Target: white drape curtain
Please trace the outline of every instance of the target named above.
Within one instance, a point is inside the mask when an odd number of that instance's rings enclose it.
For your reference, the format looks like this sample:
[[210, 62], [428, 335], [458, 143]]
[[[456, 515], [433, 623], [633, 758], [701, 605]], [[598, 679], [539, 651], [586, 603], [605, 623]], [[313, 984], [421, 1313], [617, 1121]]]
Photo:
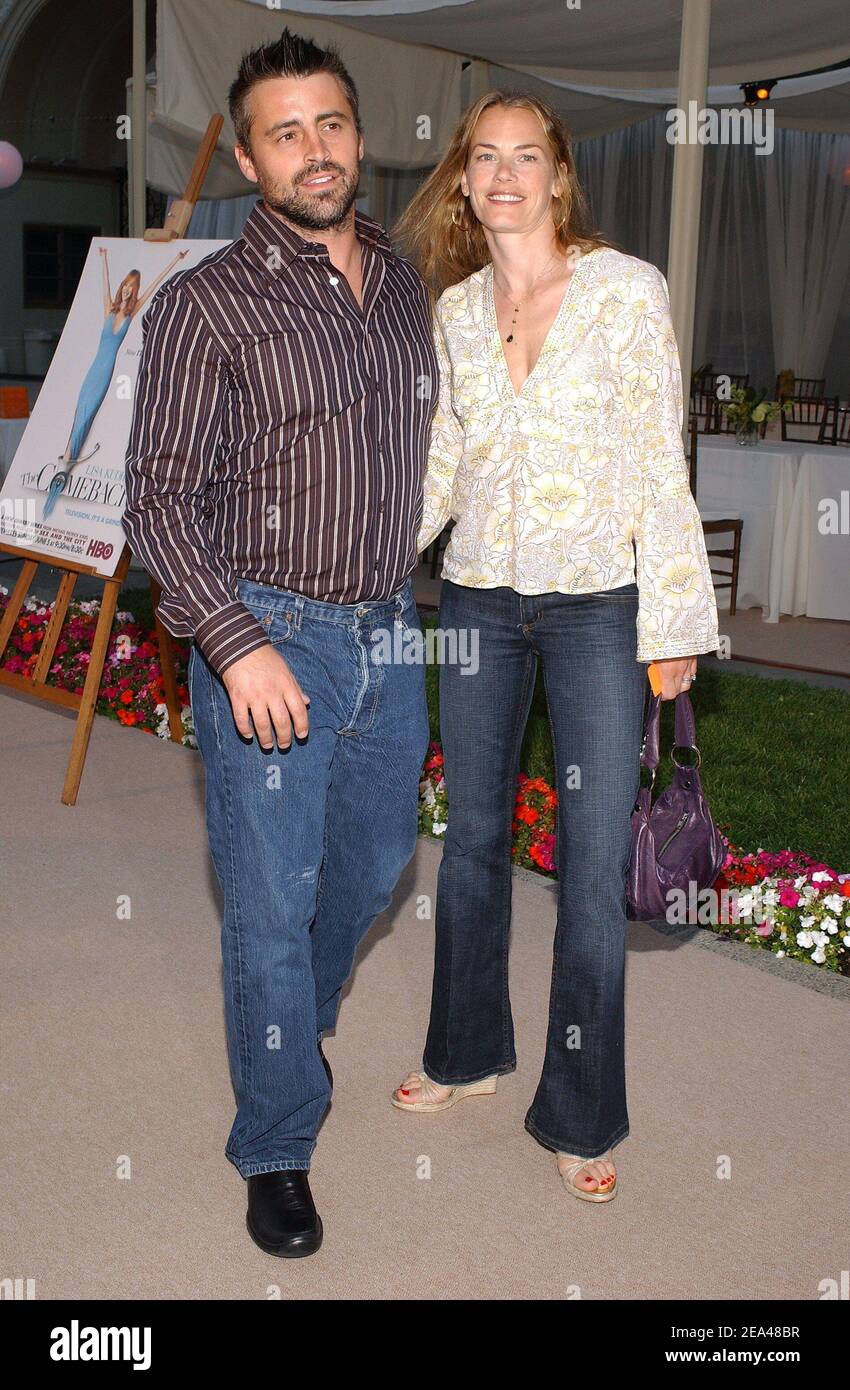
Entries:
[[372, 172], [373, 181], [372, 188], [372, 214], [391, 232], [394, 225], [429, 172], [428, 168], [409, 170], [400, 170], [375, 167]]
[[[801, 131], [783, 131], [773, 156], [755, 162], [761, 164], [766, 210], [766, 244], [771, 293], [774, 350], [776, 360], [793, 369], [797, 375], [822, 375], [836, 323], [836, 308], [844, 294], [850, 268], [850, 137]], [[845, 362], [844, 390], [850, 374], [850, 366]]]
[[[240, 235], [245, 221], [258, 197], [258, 190], [246, 196], [226, 199], [199, 200], [196, 204], [187, 231], [187, 237], [201, 239], [235, 239]], [[174, 199], [170, 197], [168, 201], [169, 208]]]
[[[749, 372], [751, 385], [773, 389], [776, 372], [790, 367], [798, 376], [827, 376], [826, 392], [847, 399], [850, 371], [850, 136], [774, 129], [774, 152], [759, 156], [751, 145], [709, 144], [705, 152], [693, 366], [711, 363], [715, 371]], [[652, 262], [666, 273], [670, 199], [674, 148], [666, 139], [667, 124], [662, 113], [640, 123], [574, 144], [576, 164], [597, 228], [628, 253]], [[428, 170], [368, 169], [364, 181], [370, 196], [357, 204], [390, 229]], [[198, 203], [188, 231], [191, 237], [237, 237], [256, 197], [255, 192], [247, 197]]]
[[[695, 367], [710, 362], [715, 369], [750, 373], [750, 384], [773, 391], [776, 373], [790, 367], [799, 376], [827, 376], [826, 392], [847, 398], [850, 375], [847, 346], [850, 329], [850, 136], [774, 128], [774, 152], [760, 156], [751, 145], [715, 144], [705, 148], [693, 361]], [[666, 273], [669, 212], [674, 146], [667, 142], [665, 116], [660, 114], [634, 126], [575, 143], [576, 165], [598, 229], [625, 251], [656, 264]]]
[[596, 229], [626, 252], [665, 268], [666, 260], [670, 202], [672, 182], [672, 151], [664, 139], [665, 123], [660, 115], [595, 138], [576, 141], [574, 151], [578, 175], [590, 205]]

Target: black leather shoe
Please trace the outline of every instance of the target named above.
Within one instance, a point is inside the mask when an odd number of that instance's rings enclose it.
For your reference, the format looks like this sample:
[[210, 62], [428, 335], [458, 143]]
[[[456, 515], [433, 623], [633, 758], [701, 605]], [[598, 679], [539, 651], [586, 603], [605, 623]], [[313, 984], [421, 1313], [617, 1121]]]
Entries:
[[293, 1258], [307, 1256], [317, 1251], [322, 1243], [323, 1228], [310, 1191], [307, 1170], [284, 1170], [247, 1177], [248, 1196], [247, 1229], [253, 1240], [264, 1252], [278, 1257]]

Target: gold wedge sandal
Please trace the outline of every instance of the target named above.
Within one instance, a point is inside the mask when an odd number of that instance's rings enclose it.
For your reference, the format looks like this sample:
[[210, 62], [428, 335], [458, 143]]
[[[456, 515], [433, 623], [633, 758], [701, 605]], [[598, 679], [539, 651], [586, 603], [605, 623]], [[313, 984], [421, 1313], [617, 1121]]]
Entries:
[[613, 1161], [610, 1151], [591, 1158], [582, 1158], [575, 1155], [558, 1152], [555, 1159], [563, 1157], [575, 1160], [562, 1170], [559, 1166], [558, 1171], [564, 1185], [573, 1195], [582, 1200], [600, 1203], [612, 1200], [617, 1193], [618, 1183], [617, 1177], [597, 1183], [596, 1189], [591, 1191], [582, 1190], [576, 1186], [572, 1180], [579, 1170], [587, 1164], [603, 1159]]
[[[422, 1113], [434, 1113], [448, 1109], [462, 1099], [475, 1096], [490, 1095], [496, 1093], [498, 1074], [475, 1082], [453, 1086], [449, 1094], [444, 1100], [437, 1102], [418, 1101], [406, 1102], [399, 1100], [395, 1091], [390, 1094], [391, 1103], [397, 1108]], [[424, 1081], [428, 1079], [423, 1072], [414, 1073]], [[401, 1091], [402, 1085], [395, 1089]]]

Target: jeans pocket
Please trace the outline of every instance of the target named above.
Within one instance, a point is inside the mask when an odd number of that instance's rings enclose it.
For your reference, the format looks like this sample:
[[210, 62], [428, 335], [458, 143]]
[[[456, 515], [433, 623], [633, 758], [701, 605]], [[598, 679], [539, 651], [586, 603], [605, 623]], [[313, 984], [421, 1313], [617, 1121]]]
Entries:
[[275, 608], [270, 615], [270, 622], [266, 630], [270, 641], [274, 647], [278, 647], [287, 643], [293, 634], [294, 628], [294, 612], [290, 610], [284, 610]]
[[396, 614], [396, 621], [401, 624], [402, 628], [405, 632], [422, 634], [422, 625], [417, 606], [414, 599], [410, 596]]
[[257, 620], [272, 644], [276, 646], [285, 643], [292, 634], [295, 614], [292, 610], [284, 610], [276, 603], [261, 599], [240, 596], [240, 601]]

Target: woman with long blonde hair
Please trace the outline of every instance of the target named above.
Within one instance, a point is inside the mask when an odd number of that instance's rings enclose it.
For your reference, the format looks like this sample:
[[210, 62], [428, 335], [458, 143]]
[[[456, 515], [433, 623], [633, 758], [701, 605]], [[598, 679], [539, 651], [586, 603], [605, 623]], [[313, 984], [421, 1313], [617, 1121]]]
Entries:
[[443, 562], [439, 628], [477, 631], [478, 671], [445, 664], [440, 673], [440, 716], [449, 812], [436, 904], [436, 948], [430, 1019], [422, 1063], [391, 1096], [397, 1108], [436, 1113], [469, 1096], [491, 1095], [516, 1063], [507, 971], [511, 902], [511, 834], [519, 756], [540, 659], [543, 669], [556, 763], [558, 907], [545, 1059], [524, 1126], [554, 1154], [564, 1187], [585, 1201], [608, 1202], [618, 1189], [611, 1149], [629, 1134], [624, 1065], [624, 979], [630, 816], [637, 793], [647, 662], [658, 661], [666, 700], [691, 687], [698, 653], [717, 648], [717, 612], [700, 519], [691, 493], [682, 443], [681, 375], [664, 276], [654, 266], [621, 252], [592, 230], [565, 128], [550, 106], [525, 94], [492, 91], [467, 109], [444, 157], [410, 204], [396, 231], [433, 290], [441, 391], [433, 423], [418, 549], [422, 551], [454, 519]]
[[[67, 489], [75, 468], [86, 459], [81, 454], [111, 383], [118, 355], [130, 326], [163, 280], [188, 253], [186, 249], [178, 253], [152, 282], [145, 292], [141, 293], [141, 272], [135, 268], [126, 273], [113, 294], [111, 290], [107, 248], [99, 247], [103, 279], [102, 284], [104, 317], [96, 354], [81, 385], [71, 429], [64, 453], [58, 460], [60, 466], [50, 480], [43, 507], [43, 518], [47, 519], [53, 511], [58, 497]], [[96, 443], [89, 457], [100, 449]]]

